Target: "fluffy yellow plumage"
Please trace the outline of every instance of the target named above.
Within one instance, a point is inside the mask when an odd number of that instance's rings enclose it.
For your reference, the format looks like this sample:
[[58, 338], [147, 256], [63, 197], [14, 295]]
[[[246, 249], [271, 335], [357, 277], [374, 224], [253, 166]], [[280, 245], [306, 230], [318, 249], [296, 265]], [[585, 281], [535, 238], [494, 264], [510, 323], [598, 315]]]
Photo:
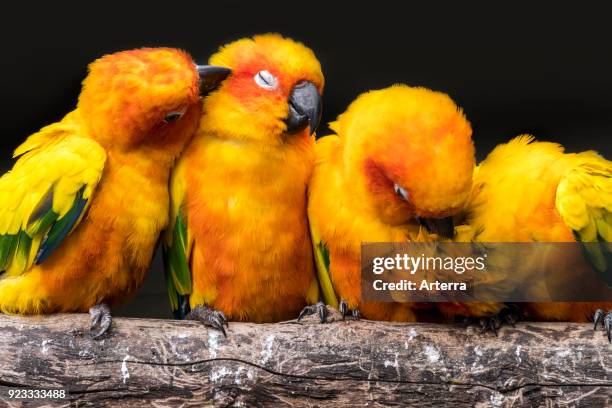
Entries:
[[84, 81], [77, 108], [58, 123], [46, 127], [26, 140], [14, 153], [18, 159], [12, 170], [0, 177], [0, 272], [0, 308], [3, 312], [27, 314], [91, 310], [92, 324], [101, 326], [100, 335], [110, 326], [110, 312], [107, 305], [119, 303], [135, 292], [145, 276], [160, 232], [166, 225], [168, 218], [168, 184], [170, 169], [176, 157], [194, 132], [200, 116], [199, 77], [195, 64], [187, 54], [179, 50], [161, 48], [132, 50], [104, 56], [90, 65], [90, 73]]
[[[72, 208], [78, 192], [83, 187], [82, 199], [89, 200], [101, 177], [106, 157], [106, 151], [93, 140], [76, 136], [73, 131], [78, 127], [71, 113], [62, 122], [48, 126], [32, 136], [14, 152], [16, 157], [21, 156], [9, 174], [0, 179], [0, 202], [4, 204], [0, 209], [0, 235], [17, 235], [21, 229], [34, 239], [29, 248], [17, 247], [13, 251], [27, 251], [27, 257], [15, 257], [6, 270], [6, 277], [19, 275], [31, 267], [45, 233], [44, 226], [44, 218], [32, 217], [45, 201], [51, 187], [53, 191], [50, 209], [61, 218]], [[49, 166], [41, 166], [41, 163], [54, 163]]]
[[[577, 240], [585, 242], [610, 242], [612, 222], [612, 163], [593, 151], [589, 151], [575, 154], [565, 153], [563, 147], [555, 143], [537, 142], [530, 136], [519, 136], [508, 143], [496, 147], [491, 153], [475, 170], [473, 191], [465, 211], [467, 224], [459, 229], [458, 240], [471, 240], [483, 242], [572, 242]], [[523, 309], [530, 318], [581, 321], [589, 320], [597, 307], [610, 308], [612, 304], [576, 303], [554, 303], [524, 304]], [[445, 312], [450, 315], [457, 313], [486, 316], [501, 310], [504, 305], [493, 303], [474, 303], [457, 305], [446, 305]], [[536, 287], [535, 282], [542, 276], [532, 276], [532, 270], [517, 264], [513, 269], [513, 278], [526, 288]], [[600, 268], [605, 268], [605, 255], [600, 250], [589, 254], [589, 261]], [[560, 286], [576, 282], [578, 278], [557, 274], [554, 279]], [[495, 274], [494, 267], [488, 274]]]
[[386, 89], [369, 92], [358, 97], [331, 127], [338, 133], [318, 140], [316, 148], [316, 164], [309, 188], [309, 204], [308, 209], [319, 279], [326, 303], [335, 307], [341, 299], [349, 309], [358, 309], [368, 319], [412, 321], [418, 319], [415, 310], [428, 305], [366, 302], [361, 301], [361, 242], [421, 242], [435, 238], [423, 229], [417, 218], [439, 220], [453, 215], [461, 210], [470, 192], [474, 162], [474, 150], [471, 138], [471, 127], [461, 111], [448, 95], [421, 88], [398, 85]]
[[[314, 273], [306, 212], [306, 185], [311, 173], [314, 160], [314, 140], [309, 129], [315, 127], [319, 119], [313, 116], [294, 129], [290, 120], [303, 102], [292, 98], [297, 91], [316, 103], [323, 88], [323, 77], [320, 66], [311, 50], [299, 43], [275, 34], [268, 34], [232, 42], [210, 58], [210, 63], [231, 67], [232, 73], [219, 89], [204, 101], [204, 114], [198, 132], [180, 160], [172, 176], [172, 226], [166, 236], [169, 293], [172, 307], [183, 317], [191, 309], [189, 316], [221, 329], [224, 314], [231, 320], [266, 322], [293, 318], [308, 301], [317, 298], [317, 286]], [[297, 115], [305, 120], [306, 113]]]

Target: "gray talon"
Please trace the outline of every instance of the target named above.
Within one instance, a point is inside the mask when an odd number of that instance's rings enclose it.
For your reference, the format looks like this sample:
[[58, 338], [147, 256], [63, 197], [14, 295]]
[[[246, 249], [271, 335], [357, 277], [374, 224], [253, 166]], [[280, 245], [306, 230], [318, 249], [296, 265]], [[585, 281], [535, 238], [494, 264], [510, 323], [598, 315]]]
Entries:
[[496, 316], [492, 316], [492, 317], [481, 318], [480, 321], [481, 330], [481, 334], [484, 334], [490, 331], [491, 332], [496, 336], [497, 336], [497, 330], [500, 326], [499, 320], [498, 320]]
[[222, 325], [224, 325], [229, 328], [229, 324], [227, 319], [223, 312], [219, 311], [214, 311], [213, 313], [218, 320], [219, 320]]
[[594, 330], [596, 330], [600, 321], [602, 324], [603, 327], [604, 325], [604, 320], [605, 312], [601, 309], [597, 309], [594, 315], [594, 319], [593, 317], [594, 323]]
[[322, 302], [320, 302], [316, 304], [317, 308], [317, 309], [320, 320], [320, 323], [326, 323], [328, 314], [328, 311], [326, 305]]
[[317, 313], [320, 319], [320, 323], [326, 323], [328, 314], [327, 306], [322, 302], [318, 302], [317, 304], [304, 307], [299, 314], [297, 320], [298, 322], [306, 316], [311, 315]]
[[594, 315], [594, 330], [597, 330], [600, 321], [605, 332], [610, 343], [612, 343], [612, 310], [607, 312], [601, 309], [597, 309]]
[[358, 308], [352, 309], [352, 310], [348, 308], [348, 304], [345, 300], [341, 300], [339, 306], [339, 310], [342, 315], [343, 322], [349, 314], [350, 314], [354, 319], [359, 320], [361, 316], [360, 312]]
[[313, 309], [313, 305], [309, 305], [309, 306], [304, 307], [300, 312], [298, 316], [297, 321], [300, 322], [302, 318], [308, 315], [314, 314], [315, 312]]
[[604, 320], [604, 327], [608, 337], [609, 343], [612, 343], [612, 311], [609, 311], [605, 317]]
[[519, 321], [521, 317], [521, 312], [517, 305], [512, 304], [508, 304], [495, 315], [476, 318], [467, 318], [465, 323], [472, 324], [476, 321], [479, 325], [481, 329], [481, 334], [487, 334], [485, 333], [490, 332], [497, 336], [498, 334], [498, 330], [505, 325], [515, 327], [515, 323]]
[[94, 330], [99, 325], [100, 329], [96, 334], [92, 336], [93, 339], [97, 339], [103, 336], [110, 329], [112, 322], [112, 318], [110, 308], [107, 304], [99, 304], [90, 308], [89, 311], [91, 321], [90, 330]]
[[203, 306], [199, 305], [201, 306], [197, 306], [188, 313], [185, 318], [188, 320], [198, 321], [214, 329], [221, 331], [226, 338], [227, 336], [224, 326], [229, 327], [228, 321], [226, 317], [223, 312], [215, 310], [207, 306]]
[[90, 330], [92, 330], [97, 326], [99, 325], [101, 318], [101, 313], [92, 311], [94, 310], [92, 308], [89, 310], [91, 323], [90, 324]]
[[339, 306], [339, 310], [342, 315], [342, 319], [345, 320], [345, 318], [348, 312], [348, 304], [345, 300], [341, 300]]

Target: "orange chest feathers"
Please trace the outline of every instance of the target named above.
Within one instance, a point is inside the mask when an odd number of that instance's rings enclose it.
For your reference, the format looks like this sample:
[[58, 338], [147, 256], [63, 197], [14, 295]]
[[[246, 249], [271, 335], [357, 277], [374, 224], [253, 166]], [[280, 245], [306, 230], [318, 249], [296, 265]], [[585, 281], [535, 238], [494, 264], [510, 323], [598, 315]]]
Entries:
[[202, 138], [193, 144], [186, 155], [187, 173], [187, 214], [189, 230], [194, 240], [193, 259], [194, 299], [202, 296], [206, 302], [232, 315], [234, 319], [247, 319], [257, 321], [291, 317], [304, 303], [305, 295], [314, 276], [311, 247], [306, 210], [306, 189], [312, 166], [312, 152], [309, 147], [261, 151], [245, 144]]

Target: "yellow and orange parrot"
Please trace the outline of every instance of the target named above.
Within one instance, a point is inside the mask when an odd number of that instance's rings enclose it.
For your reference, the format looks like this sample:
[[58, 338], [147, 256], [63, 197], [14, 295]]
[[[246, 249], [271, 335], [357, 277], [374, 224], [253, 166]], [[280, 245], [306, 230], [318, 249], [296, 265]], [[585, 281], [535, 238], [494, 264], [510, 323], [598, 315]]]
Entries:
[[[473, 191], [465, 209], [467, 229], [464, 236], [459, 232], [457, 240], [471, 240], [481, 242], [600, 242], [595, 246], [586, 246], [585, 256], [580, 252], [581, 258], [601, 271], [609, 270], [612, 259], [610, 252], [612, 236], [612, 163], [592, 150], [575, 154], [565, 153], [563, 147], [555, 143], [534, 141], [533, 137], [525, 135], [516, 138], [506, 144], [497, 146], [475, 170]], [[612, 329], [612, 313], [605, 314], [603, 309], [612, 309], [612, 299], [608, 302], [544, 302], [524, 303], [516, 305], [525, 317], [537, 320], [588, 321], [595, 311], [595, 325], [603, 321], [609, 337]], [[458, 314], [485, 318], [505, 308], [504, 304], [492, 302], [480, 303], [454, 304], [440, 305], [447, 316]], [[513, 265], [514, 279], [525, 288], [538, 288], [534, 282], [543, 280], [541, 276], [533, 276], [531, 268]], [[558, 285], [574, 285], [578, 279], [574, 276], [564, 276], [557, 272], [555, 279]], [[496, 260], [489, 259], [489, 274], [495, 274]], [[561, 262], [573, 261], [567, 255], [562, 257]]]
[[[471, 137], [472, 132], [469, 122], [449, 96], [423, 88], [396, 85], [385, 89], [368, 92], [358, 97], [331, 127], [337, 134], [318, 139], [316, 146], [316, 164], [309, 188], [308, 212], [319, 280], [325, 302], [331, 306], [339, 308], [343, 316], [349, 314], [377, 320], [416, 321], [415, 309], [429, 306], [407, 303], [361, 302], [361, 242], [421, 242], [431, 239], [430, 232], [439, 236], [451, 236], [453, 231], [452, 217], [462, 209], [471, 189], [474, 163], [474, 149]], [[319, 304], [305, 308], [302, 314], [324, 313]], [[422, 224], [431, 232], [422, 229]]]
[[228, 320], [270, 322], [293, 318], [307, 302], [315, 300], [318, 294], [306, 213], [306, 188], [314, 162], [314, 132], [319, 122], [324, 81], [320, 65], [313, 52], [302, 44], [276, 34], [267, 34], [239, 40], [223, 47], [210, 58], [210, 63], [230, 67], [233, 72], [217, 90], [208, 96], [203, 105], [204, 115], [194, 139], [186, 149], [173, 173], [171, 185], [171, 225], [166, 236], [167, 282], [172, 309], [181, 317], [198, 320], [225, 333], [223, 326]]
[[205, 90], [228, 74], [228, 69], [205, 66], [197, 67], [189, 55], [182, 51], [168, 48], [143, 48], [104, 56], [91, 64], [75, 109], [57, 123], [45, 127], [28, 138], [13, 154], [19, 157], [12, 170], [0, 177], [0, 308], [4, 313], [33, 314], [90, 310], [92, 329], [99, 327], [98, 337], [107, 331], [111, 324], [110, 305], [123, 301], [137, 290], [148, 268], [161, 230], [167, 225], [169, 200], [168, 181], [174, 160], [194, 133], [201, 115], [200, 90], [200, 75], [207, 77], [202, 83]]

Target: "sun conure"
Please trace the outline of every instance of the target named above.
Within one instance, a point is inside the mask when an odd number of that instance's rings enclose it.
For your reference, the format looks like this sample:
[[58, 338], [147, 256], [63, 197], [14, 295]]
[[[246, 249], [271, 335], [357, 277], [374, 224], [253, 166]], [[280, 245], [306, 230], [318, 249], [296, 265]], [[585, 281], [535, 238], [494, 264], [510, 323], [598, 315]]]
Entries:
[[320, 65], [313, 52], [302, 44], [276, 34], [267, 34], [239, 40], [223, 47], [210, 58], [210, 63], [230, 67], [233, 72], [217, 90], [207, 97], [203, 106], [204, 115], [194, 139], [186, 149], [172, 175], [171, 225], [165, 239], [168, 289], [172, 308], [179, 316], [199, 320], [224, 332], [223, 325], [229, 320], [257, 322], [271, 322], [293, 318], [309, 302], [316, 300], [317, 290], [306, 211], [306, 188], [314, 162], [314, 133], [320, 119], [324, 80]]
[[197, 67], [186, 52], [168, 48], [143, 48], [104, 56], [91, 64], [75, 109], [58, 122], [45, 127], [28, 138], [13, 154], [18, 158], [12, 169], [0, 178], [0, 308], [4, 313], [33, 314], [60, 312], [90, 311], [93, 328], [100, 327], [96, 337], [107, 331], [111, 323], [109, 306], [124, 301], [137, 290], [148, 268], [161, 230], [167, 225], [169, 200], [168, 182], [171, 168], [176, 158], [195, 131], [201, 115], [200, 76], [204, 77], [203, 90], [207, 91], [230, 70], [206, 66]]
[[[451, 218], [463, 208], [471, 190], [474, 155], [471, 127], [462, 112], [448, 95], [423, 88], [396, 85], [385, 89], [368, 92], [358, 97], [330, 126], [337, 134], [320, 138], [316, 144], [316, 164], [309, 188], [308, 212], [319, 279], [325, 304], [340, 308], [343, 316], [350, 312], [356, 317], [361, 316], [375, 320], [416, 321], [419, 308], [430, 308], [425, 304], [394, 302], [361, 302], [361, 244], [365, 242], [422, 242], [452, 236], [454, 230]], [[325, 314], [320, 305], [306, 307], [302, 314]]]
[[[565, 285], [585, 284], [596, 281], [587, 275], [583, 278], [563, 271], [571, 269], [577, 273], [596, 273], [609, 274], [602, 280], [610, 285], [612, 225], [612, 163], [594, 151], [567, 154], [561, 145], [549, 142], [537, 142], [532, 136], [524, 135], [496, 147], [474, 171], [473, 191], [464, 211], [465, 224], [458, 228], [456, 240], [484, 242], [569, 242], [599, 243], [584, 246], [585, 250], [561, 254], [550, 262], [576, 262], [576, 268], [546, 266], [556, 287], [561, 288]], [[603, 311], [612, 308], [612, 299], [608, 302], [535, 302], [512, 305], [527, 319], [550, 321], [551, 320], [585, 322], [594, 317], [595, 323], [603, 322], [610, 338], [612, 329], [612, 313]], [[475, 317], [490, 317], [506, 310], [506, 304], [493, 302], [438, 305], [446, 316], [461, 315]], [[548, 290], [542, 285], [543, 277], [536, 274], [542, 269], [535, 269], [521, 263], [510, 265], [512, 278], [524, 290]], [[494, 282], [496, 269], [505, 263], [504, 259], [489, 258], [487, 272]], [[602, 287], [593, 290], [606, 290]], [[497, 324], [503, 323], [499, 318]]]

